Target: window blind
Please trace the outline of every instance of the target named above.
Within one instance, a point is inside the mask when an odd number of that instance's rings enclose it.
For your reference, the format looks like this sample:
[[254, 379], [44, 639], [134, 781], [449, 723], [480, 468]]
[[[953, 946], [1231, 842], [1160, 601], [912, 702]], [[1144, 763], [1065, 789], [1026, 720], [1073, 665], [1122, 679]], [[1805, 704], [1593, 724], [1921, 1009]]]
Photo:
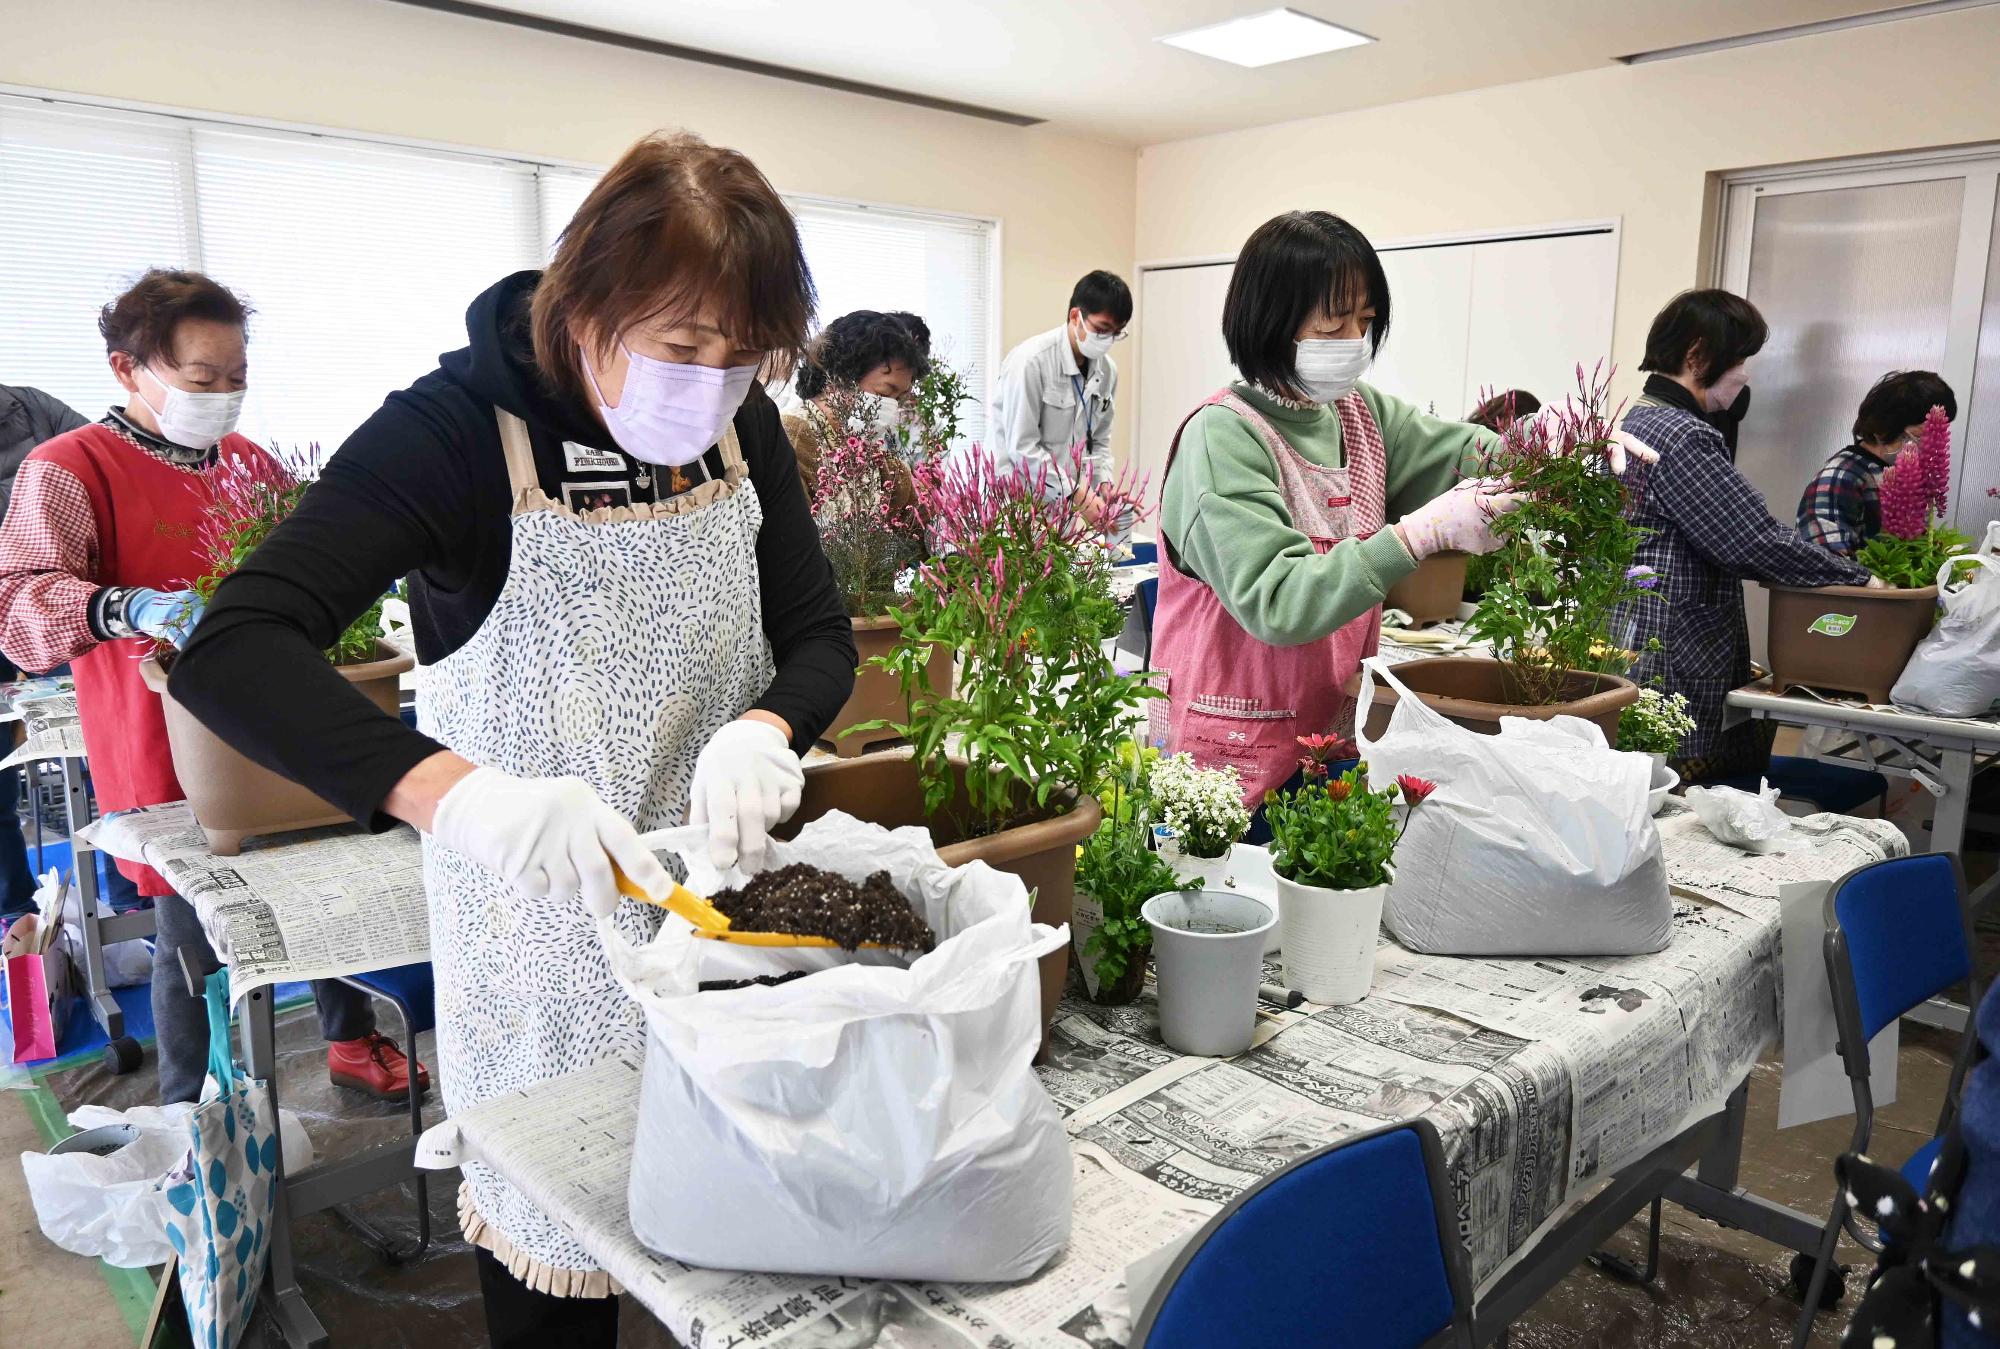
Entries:
[[[601, 175], [588, 170], [345, 137], [0, 96], [0, 382], [41, 386], [91, 417], [124, 397], [105, 367], [96, 311], [150, 265], [198, 267], [237, 291], [254, 309], [244, 433], [289, 449], [317, 441], [328, 454], [390, 394], [433, 368], [440, 353], [465, 345], [464, 310], [473, 297], [509, 271], [545, 265], [561, 232]], [[934, 349], [963, 373], [972, 398], [962, 410], [961, 441], [982, 435], [995, 313], [991, 222], [816, 200], [794, 200], [802, 241], [819, 290], [822, 323], [854, 309], [914, 311], [931, 327]]]
[[183, 267], [200, 264], [193, 219], [188, 130], [174, 119], [56, 108], [35, 100], [0, 95], [0, 383], [40, 387], [92, 420], [125, 396], [107, 367], [96, 321], [99, 309], [150, 266]]
[[205, 267], [252, 305], [250, 390], [242, 428], [247, 435], [288, 448], [318, 441], [327, 453], [379, 407], [384, 397], [433, 369], [440, 354], [466, 345], [465, 312], [470, 301], [500, 277], [536, 262], [540, 249], [532, 165], [318, 137], [224, 127], [199, 127], [192, 133]]

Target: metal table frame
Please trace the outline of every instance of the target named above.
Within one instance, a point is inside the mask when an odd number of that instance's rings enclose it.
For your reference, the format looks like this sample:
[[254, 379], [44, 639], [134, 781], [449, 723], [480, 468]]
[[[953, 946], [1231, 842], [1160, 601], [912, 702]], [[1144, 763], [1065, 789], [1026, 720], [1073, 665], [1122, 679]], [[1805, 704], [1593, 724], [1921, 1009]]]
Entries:
[[[1725, 726], [1755, 719], [1837, 734], [1837, 744], [1811, 755], [1815, 760], [1850, 767], [1865, 767], [1895, 778], [1916, 782], [1934, 797], [1929, 851], [1962, 853], [1974, 777], [2000, 761], [2000, 721], [1954, 719], [1830, 703], [1806, 695], [1772, 693], [1766, 680], [1736, 690], [1727, 695]], [[1925, 1025], [1963, 1032], [1969, 1011], [1960, 1004], [1936, 998], [1908, 1017]], [[2000, 874], [1975, 887], [1968, 899], [1975, 913], [2000, 892]]]
[[1508, 1327], [1638, 1213], [1664, 1199], [1699, 1215], [1804, 1255], [1814, 1253], [1824, 1227], [1818, 1220], [1745, 1191], [1737, 1184], [1747, 1117], [1748, 1076], [1719, 1112], [1703, 1117], [1644, 1157], [1615, 1174], [1599, 1192], [1533, 1243], [1528, 1252], [1477, 1299], [1473, 1311], [1475, 1340], [1481, 1345], [1501, 1341]]
[[89, 1011], [109, 1039], [105, 1055], [114, 1072], [122, 1075], [136, 1067], [142, 1054], [135, 1039], [125, 1034], [124, 1015], [109, 988], [104, 951], [106, 944], [156, 935], [155, 913], [149, 908], [103, 918], [98, 915], [97, 850], [77, 836], [95, 817], [81, 756], [60, 760], [74, 879], [78, 891], [85, 961], [86, 995]]

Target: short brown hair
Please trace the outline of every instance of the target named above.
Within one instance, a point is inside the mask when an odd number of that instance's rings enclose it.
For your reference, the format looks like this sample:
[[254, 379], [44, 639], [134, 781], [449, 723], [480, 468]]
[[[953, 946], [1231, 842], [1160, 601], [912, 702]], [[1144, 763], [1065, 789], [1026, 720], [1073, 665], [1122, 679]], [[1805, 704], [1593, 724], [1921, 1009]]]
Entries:
[[201, 272], [174, 269], [150, 269], [129, 289], [101, 309], [97, 323], [108, 353], [124, 352], [142, 365], [162, 356], [170, 367], [177, 365], [173, 345], [174, 332], [180, 323], [190, 319], [209, 320], [244, 327], [252, 310], [229, 289]]
[[607, 345], [636, 323], [665, 314], [685, 314], [706, 299], [718, 307], [718, 322], [734, 343], [770, 352], [765, 373], [781, 378], [802, 353], [815, 306], [814, 288], [793, 216], [779, 195], [746, 156], [687, 134], [653, 134], [631, 147], [595, 186], [566, 227], [532, 301], [533, 346], [537, 364], [558, 387], [576, 394], [584, 389], [576, 332], [593, 332]]

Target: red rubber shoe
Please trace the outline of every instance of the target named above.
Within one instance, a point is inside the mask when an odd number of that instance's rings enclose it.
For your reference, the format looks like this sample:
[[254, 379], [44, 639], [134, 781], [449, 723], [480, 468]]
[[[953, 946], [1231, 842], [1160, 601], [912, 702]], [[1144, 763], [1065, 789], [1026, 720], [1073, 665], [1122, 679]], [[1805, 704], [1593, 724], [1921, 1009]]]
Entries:
[[[395, 1043], [378, 1031], [364, 1037], [340, 1042], [329, 1042], [327, 1059], [330, 1080], [335, 1084], [382, 1099], [407, 1100], [409, 1061]], [[415, 1067], [419, 1094], [427, 1090], [430, 1078], [423, 1064], [417, 1063]]]

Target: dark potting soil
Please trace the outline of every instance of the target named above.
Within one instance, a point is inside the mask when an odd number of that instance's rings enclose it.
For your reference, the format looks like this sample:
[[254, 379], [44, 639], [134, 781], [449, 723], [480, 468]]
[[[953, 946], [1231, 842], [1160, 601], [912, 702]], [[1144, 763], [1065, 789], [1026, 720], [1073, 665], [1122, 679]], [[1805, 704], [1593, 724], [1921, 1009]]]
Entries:
[[697, 992], [724, 991], [754, 986], [778, 986], [806, 977], [809, 971], [795, 970], [783, 974], [759, 976], [751, 978], [726, 980], [705, 980], [698, 983]]
[[872, 874], [859, 887], [838, 874], [805, 864], [797, 863], [755, 876], [746, 886], [712, 895], [709, 900], [738, 930], [826, 937], [848, 951], [869, 942], [893, 949], [928, 952], [936, 945], [935, 933], [893, 886], [886, 870]]

